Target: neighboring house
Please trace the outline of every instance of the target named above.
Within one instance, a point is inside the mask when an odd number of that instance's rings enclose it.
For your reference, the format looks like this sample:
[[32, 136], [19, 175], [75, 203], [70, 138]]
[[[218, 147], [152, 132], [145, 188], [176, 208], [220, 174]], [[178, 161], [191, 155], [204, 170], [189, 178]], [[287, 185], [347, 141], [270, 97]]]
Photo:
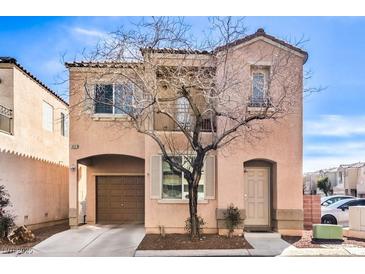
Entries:
[[303, 177], [303, 193], [307, 195], [312, 195], [317, 194], [318, 188], [317, 189], [317, 184], [318, 180], [321, 176], [319, 171], [314, 171], [316, 172], [306, 172]]
[[360, 163], [347, 164], [343, 164], [338, 167], [334, 168], [320, 170], [312, 172], [308, 172], [304, 174], [303, 184], [305, 194], [316, 193], [323, 194], [317, 187], [318, 178], [328, 177], [331, 184], [331, 190], [332, 194], [337, 195], [351, 195], [356, 197], [360, 197], [365, 196], [365, 163], [359, 162]]
[[308, 172], [304, 174], [303, 181], [303, 188], [304, 194], [309, 194], [307, 195], [314, 194], [325, 194], [318, 188], [317, 183], [318, 185], [318, 180], [322, 178], [327, 177], [331, 185], [331, 188], [330, 193], [332, 193], [334, 188], [337, 186], [337, 168], [331, 168], [329, 169], [325, 169], [312, 172]]
[[344, 195], [345, 193], [345, 177], [346, 171], [349, 165], [342, 164], [344, 165], [340, 165], [337, 169], [337, 177], [336, 175], [337, 180], [337, 184], [335, 188], [333, 190], [333, 194], [338, 195]]
[[16, 217], [15, 221], [17, 225], [29, 225], [33, 228], [52, 224], [63, 221], [68, 218], [68, 131], [67, 127], [68, 121], [68, 104], [25, 69], [13, 58], [0, 57], [0, 185], [5, 185], [10, 195], [10, 199], [13, 205], [11, 209]]
[[339, 181], [339, 183], [335, 190], [334, 194], [342, 194], [351, 195], [357, 197], [361, 193], [358, 193], [358, 187], [360, 188], [360, 192], [363, 193], [363, 190], [361, 189], [362, 185], [362, 181], [363, 176], [361, 173], [365, 164], [365, 163], [359, 162], [357, 163], [342, 165], [338, 168], [338, 175], [337, 177]]
[[[85, 83], [96, 90], [102, 85], [109, 91], [108, 98], [114, 98], [116, 84], [111, 80], [103, 77], [103, 72], [113, 70], [128, 73], [128, 64], [102, 62], [94, 63], [75, 62], [65, 64], [69, 68], [70, 84], [70, 226], [76, 226], [80, 223], [144, 223], [146, 233], [159, 233], [162, 225], [167, 233], [184, 233], [185, 220], [189, 216], [186, 186], [181, 176], [171, 174], [167, 165], [163, 163], [159, 148], [151, 138], [118, 125], [129, 122], [113, 108], [104, 108], [85, 99]], [[231, 202], [241, 210], [245, 227], [253, 229], [274, 230], [286, 234], [300, 234], [303, 227], [302, 156], [302, 70], [308, 53], [260, 31], [230, 45], [237, 48], [235, 61], [238, 74], [252, 84], [252, 74], [260, 65], [269, 74], [275, 51], [291, 52], [293, 57], [289, 65], [285, 68], [286, 72], [295, 72], [296, 83], [300, 88], [296, 100], [297, 112], [287, 116], [279, 123], [269, 122], [269, 134], [264, 137], [255, 145], [242, 141], [239, 146], [230, 145], [223, 150], [208, 156], [204, 169], [204, 181], [199, 190], [199, 200], [198, 213], [206, 220], [205, 233], [216, 233], [225, 228], [223, 217], [223, 212]], [[176, 130], [172, 125], [165, 125], [158, 115], [154, 115], [151, 130], [157, 131], [169, 129]], [[198, 59], [210, 58], [212, 53], [198, 52], [191, 53]], [[179, 51], [170, 50], [172, 59], [179, 58]], [[156, 49], [156, 58], [160, 57]], [[147, 66], [144, 73], [149, 73]], [[267, 53], [263, 58], [261, 52]], [[158, 77], [151, 72], [152, 77]], [[219, 131], [220, 124], [216, 123]], [[182, 133], [176, 132], [177, 137]]]
[[358, 177], [356, 189], [357, 189], [357, 193], [358, 197], [365, 198], [365, 164], [358, 168]]

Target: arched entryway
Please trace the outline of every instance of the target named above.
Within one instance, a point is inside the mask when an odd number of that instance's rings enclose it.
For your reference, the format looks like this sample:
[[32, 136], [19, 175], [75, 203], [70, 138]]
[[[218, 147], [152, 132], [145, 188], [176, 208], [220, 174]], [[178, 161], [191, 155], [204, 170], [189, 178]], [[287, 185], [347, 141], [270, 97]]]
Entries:
[[244, 222], [245, 229], [249, 231], [270, 231], [272, 227], [271, 217], [274, 199], [273, 191], [275, 183], [276, 173], [276, 164], [272, 161], [264, 159], [251, 159], [253, 160], [246, 161], [243, 166], [244, 170], [244, 204], [246, 215]]
[[[144, 159], [125, 155], [96, 155], [79, 160], [78, 164], [84, 168], [84, 176], [86, 192], [85, 202], [86, 202], [85, 218], [88, 223], [109, 224], [144, 223], [145, 199]], [[82, 189], [79, 183], [79, 194]]]

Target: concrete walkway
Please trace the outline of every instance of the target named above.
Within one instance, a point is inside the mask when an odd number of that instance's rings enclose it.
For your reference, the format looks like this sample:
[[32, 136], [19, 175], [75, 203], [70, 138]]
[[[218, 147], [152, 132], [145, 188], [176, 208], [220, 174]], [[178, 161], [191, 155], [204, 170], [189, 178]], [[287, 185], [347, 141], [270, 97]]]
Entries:
[[24, 254], [21, 256], [46, 256], [50, 257], [57, 256], [105, 256], [109, 257], [122, 256], [134, 256], [135, 251], [145, 234], [143, 225], [85, 225], [78, 228], [65, 231], [54, 235], [44, 241], [33, 247], [33, 251], [32, 254]]
[[284, 250], [291, 246], [290, 244], [282, 239], [280, 233], [245, 233], [244, 235], [245, 239], [249, 242], [254, 249], [248, 249], [251, 256], [277, 256], [281, 254]]

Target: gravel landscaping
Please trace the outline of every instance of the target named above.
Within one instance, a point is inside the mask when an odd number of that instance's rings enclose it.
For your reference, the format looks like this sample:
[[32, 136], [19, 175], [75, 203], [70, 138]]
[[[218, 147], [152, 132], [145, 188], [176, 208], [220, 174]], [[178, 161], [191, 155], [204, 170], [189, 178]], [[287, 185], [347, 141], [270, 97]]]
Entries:
[[147, 234], [142, 241], [136, 250], [182, 250], [205, 249], [252, 249], [252, 246], [241, 236], [235, 236], [231, 238], [228, 238], [224, 236], [207, 234], [202, 236], [200, 240], [192, 241], [188, 234], [168, 234], [163, 237], [158, 234]]
[[19, 245], [14, 245], [5, 240], [0, 240], [0, 253], [11, 253], [16, 252], [21, 253], [25, 253], [30, 250], [31, 250], [31, 248], [39, 243], [55, 234], [69, 229], [69, 227], [68, 223], [64, 223], [66, 224], [62, 224], [36, 229], [32, 231], [35, 235], [37, 239], [33, 242], [23, 244]]
[[328, 248], [349, 247], [365, 247], [365, 240], [359, 239], [343, 237], [344, 241], [340, 243], [325, 242], [317, 243], [313, 243], [312, 240], [312, 231], [310, 230], [305, 230], [302, 237], [298, 236], [282, 236], [282, 239], [286, 241], [294, 246], [298, 248]]

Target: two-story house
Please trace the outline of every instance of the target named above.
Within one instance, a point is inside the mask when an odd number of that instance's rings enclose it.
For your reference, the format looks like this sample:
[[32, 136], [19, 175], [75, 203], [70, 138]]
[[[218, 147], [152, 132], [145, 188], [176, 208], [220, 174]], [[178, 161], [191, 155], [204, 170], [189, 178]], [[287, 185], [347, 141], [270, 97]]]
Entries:
[[[363, 172], [364, 163], [358, 162], [359, 163], [347, 164], [343, 164], [338, 167], [337, 176], [338, 181], [338, 185], [334, 189], [334, 194], [342, 194], [351, 195], [355, 197], [363, 193], [362, 186], [363, 176], [362, 172]], [[358, 190], [359, 187], [360, 193]]]
[[68, 152], [68, 104], [16, 61], [16, 59], [8, 57], [0, 57], [0, 185], [4, 185], [9, 192], [12, 205], [11, 212], [16, 216], [15, 223], [19, 225], [28, 225], [34, 228], [64, 222], [68, 215], [68, 163], [69, 159]]
[[305, 194], [323, 194], [323, 193], [320, 189], [319, 190], [317, 185], [319, 179], [326, 177], [328, 178], [330, 185], [330, 193], [333, 193], [337, 188], [338, 182], [340, 181], [339, 178], [339, 174], [337, 166], [336, 168], [332, 168], [324, 169], [312, 172], [308, 172], [304, 174], [303, 179], [303, 185], [304, 189], [303, 189]]
[[[134, 128], [127, 128], [128, 121], [119, 111], [123, 104], [118, 108], [87, 100], [87, 91], [93, 90], [97, 95], [101, 86], [104, 91], [102, 100], [116, 101], [120, 93], [126, 89], [106, 72], [122, 72], [126, 75], [131, 64], [125, 63], [91, 62], [74, 62], [65, 64], [69, 68], [70, 116], [70, 162], [69, 187], [70, 225], [75, 226], [85, 221], [92, 224], [99, 223], [107, 224], [120, 223], [144, 223], [146, 233], [159, 233], [162, 226], [166, 233], [183, 233], [186, 220], [189, 214], [186, 183], [181, 175], [172, 174], [167, 164], [162, 161], [161, 152], [156, 142], [146, 135], [138, 133]], [[230, 60], [235, 71], [235, 76], [245, 80], [246, 86], [236, 87], [242, 90], [247, 90], [245, 97], [249, 98], [251, 107], [260, 107], [265, 100], [264, 88], [280, 53], [291, 53], [285, 66], [280, 67], [299, 88], [292, 101], [296, 111], [286, 116], [278, 123], [274, 121], [267, 121], [268, 134], [256, 141], [254, 145], [243, 138], [221, 150], [216, 151], [208, 156], [205, 163], [204, 174], [198, 193], [198, 213], [207, 222], [203, 229], [207, 233], [216, 233], [225, 230], [223, 212], [231, 202], [238, 207], [244, 220], [244, 228], [252, 230], [274, 230], [286, 234], [296, 235], [301, 233], [303, 226], [302, 147], [302, 91], [303, 65], [308, 57], [306, 52], [272, 36], [260, 29], [256, 33], [224, 46], [234, 49], [234, 55]], [[223, 61], [219, 63], [220, 49], [210, 52], [156, 49], [150, 51], [149, 57], [158, 61], [162, 58], [173, 66], [175, 61], [183, 58], [187, 60], [200, 60], [187, 64], [192, 68], [200, 66], [202, 61], [215, 57], [218, 61], [211, 64], [218, 73], [214, 76], [218, 85], [222, 80], [219, 75]], [[151, 129], [158, 134], [167, 130], [174, 131], [178, 140], [180, 134], [173, 125], [169, 125], [156, 113], [152, 118]], [[207, 131], [207, 138], [224, 127], [223, 121], [217, 120], [212, 123], [208, 120], [203, 125]], [[150, 71], [146, 62], [135, 64], [142, 68], [140, 73], [150, 73], [150, 81], [158, 83], [159, 74]], [[273, 95], [281, 93], [279, 81], [283, 80], [278, 77], [272, 83]], [[177, 108], [184, 108], [184, 102], [176, 102]], [[178, 111], [175, 119], [181, 119]], [[156, 85], [156, 89], [165, 87]]]

